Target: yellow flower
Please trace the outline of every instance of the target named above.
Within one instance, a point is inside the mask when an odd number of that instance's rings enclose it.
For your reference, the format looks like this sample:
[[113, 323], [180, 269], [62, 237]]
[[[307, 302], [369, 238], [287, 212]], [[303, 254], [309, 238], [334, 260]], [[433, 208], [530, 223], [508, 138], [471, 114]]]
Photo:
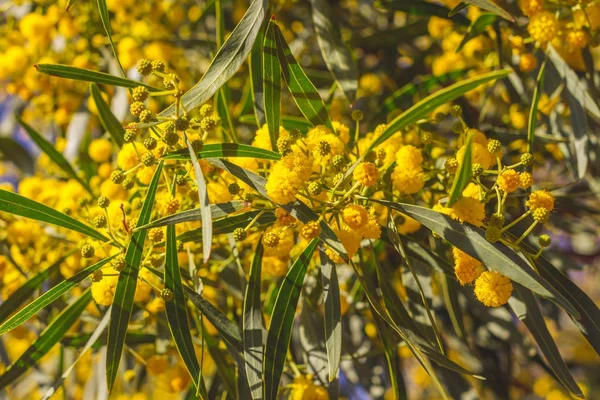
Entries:
[[146, 365], [148, 372], [149, 376], [156, 376], [166, 371], [169, 366], [169, 362], [167, 356], [164, 354], [155, 354], [148, 359]]
[[529, 53], [525, 53], [520, 56], [519, 66], [520, 70], [524, 72], [528, 72], [532, 71], [536, 69], [538, 64], [537, 59], [533, 54]]
[[519, 0], [519, 6], [523, 12], [526, 16], [531, 17], [537, 13], [543, 11], [544, 7], [544, 0]]
[[[102, 278], [99, 282], [93, 282], [91, 289], [93, 299], [99, 304], [107, 307], [111, 305], [112, 303], [118, 280], [118, 272], [111, 268], [103, 270], [104, 274]], [[113, 276], [107, 276], [107, 274], [115, 275]]]
[[471, 181], [463, 191], [462, 194], [463, 197], [471, 197], [480, 201], [482, 201], [485, 194], [481, 187], [478, 185], [472, 182]]
[[209, 182], [207, 185], [207, 190], [210, 203], [216, 204], [221, 203], [225, 203], [231, 201], [232, 197], [227, 188], [224, 184], [217, 182]]
[[[267, 124], [264, 124], [261, 128], [257, 130], [253, 141], [251, 146], [253, 146], [268, 150], [273, 150], [271, 143], [269, 132]], [[287, 136], [290, 134], [280, 125], [279, 137]]]
[[[492, 156], [487, 149], [487, 142], [485, 145], [477, 142], [473, 141], [471, 149], [472, 159], [473, 164], [477, 163], [481, 164], [484, 169], [488, 169], [495, 161]], [[458, 151], [456, 157], [458, 161], [461, 166], [464, 159], [466, 150], [466, 146], [464, 144]]]
[[88, 153], [91, 159], [98, 163], [102, 163], [109, 160], [112, 154], [112, 145], [110, 141], [106, 139], [96, 139], [91, 142], [89, 146]]
[[447, 35], [451, 32], [454, 26], [453, 22], [447, 19], [442, 18], [434, 16], [431, 16], [428, 22], [427, 28], [430, 36], [436, 39], [441, 39]]
[[268, 196], [277, 203], [282, 204], [286, 204], [295, 201], [297, 192], [302, 186], [303, 182], [296, 172], [290, 171], [284, 164], [277, 162], [272, 168], [269, 177], [265, 186]]
[[342, 212], [342, 216], [344, 221], [350, 228], [354, 229], [358, 229], [362, 227], [368, 223], [369, 217], [366, 209], [362, 206], [354, 204], [350, 204], [344, 208]]
[[340, 121], [332, 121], [332, 125], [334, 129], [334, 131], [344, 144], [348, 144], [350, 137], [349, 127], [344, 124], [339, 122]]
[[117, 159], [117, 163], [119, 167], [125, 171], [127, 171], [133, 168], [138, 165], [139, 161], [138, 160], [138, 156], [135, 148], [132, 143], [126, 143], [119, 152]]
[[391, 177], [394, 187], [403, 194], [413, 194], [419, 192], [423, 188], [425, 183], [424, 179], [424, 175], [420, 168], [408, 168], [397, 165], [394, 169]]
[[278, 278], [283, 277], [287, 273], [288, 269], [288, 265], [287, 260], [283, 260], [278, 257], [272, 256], [263, 257], [262, 264], [262, 272], [265, 279], [274, 278]]
[[363, 238], [368, 239], [378, 239], [381, 235], [381, 228], [377, 221], [377, 217], [373, 214], [369, 216], [369, 222], [359, 230]]
[[312, 376], [308, 375], [302, 375], [296, 377], [291, 385], [292, 391], [291, 389], [289, 400], [328, 400], [329, 396], [328, 392], [324, 387], [315, 385], [313, 381]]
[[481, 262], [459, 249], [455, 247], [452, 250], [454, 261], [454, 267], [457, 278], [462, 285], [470, 284], [471, 283], [480, 276], [483, 270], [483, 266]]
[[485, 217], [485, 207], [480, 201], [471, 197], [462, 197], [453, 204], [450, 211], [450, 216], [454, 219], [458, 220], [462, 223], [467, 222], [475, 226], [480, 227], [482, 224]]
[[545, 12], [540, 12], [531, 17], [528, 27], [528, 32], [533, 39], [543, 44], [550, 42], [557, 36], [559, 27], [558, 22], [554, 13], [543, 11]]
[[405, 145], [400, 148], [396, 154], [396, 162], [398, 167], [410, 169], [420, 169], [423, 162], [423, 158], [420, 150], [412, 145]]
[[383, 85], [381, 80], [376, 74], [372, 73], [366, 73], [361, 76], [359, 82], [359, 88], [363, 91], [365, 95], [379, 94], [383, 90]]
[[527, 172], [523, 172], [519, 174], [519, 186], [524, 189], [526, 189], [532, 186], [533, 184], [533, 177], [531, 173]]
[[410, 217], [404, 214], [400, 214], [404, 219], [404, 220], [401, 225], [397, 225], [397, 229], [399, 233], [405, 234], [410, 234], [418, 231], [421, 227], [421, 223]]
[[544, 208], [549, 211], [552, 211], [554, 207], [555, 199], [553, 195], [549, 192], [545, 190], [537, 190], [539, 191], [532, 192], [526, 204], [528, 208], [532, 211], [539, 208]]
[[505, 171], [498, 177], [497, 182], [498, 188], [504, 192], [511, 193], [517, 190], [520, 186], [520, 178], [519, 173], [512, 169], [509, 169]]
[[512, 293], [513, 287], [510, 279], [495, 271], [484, 271], [475, 282], [475, 295], [480, 302], [489, 307], [498, 307], [507, 303]]
[[374, 163], [370, 162], [361, 162], [355, 169], [353, 173], [353, 178], [360, 183], [365, 186], [374, 186], [377, 182], [379, 176], [379, 172], [377, 168]]

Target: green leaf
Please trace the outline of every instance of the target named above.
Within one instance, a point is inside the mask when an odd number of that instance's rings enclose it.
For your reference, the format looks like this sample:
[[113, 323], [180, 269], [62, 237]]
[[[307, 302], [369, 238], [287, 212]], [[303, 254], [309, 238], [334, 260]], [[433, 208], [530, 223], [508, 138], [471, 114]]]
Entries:
[[470, 6], [470, 4], [464, 2], [459, 2], [455, 7], [454, 6], [448, 14], [448, 17], [452, 17]]
[[75, 180], [91, 194], [92, 191], [88, 183], [82, 180], [77, 174], [72, 166], [56, 148], [30, 126], [26, 123], [17, 115], [15, 117], [18, 122], [24, 129], [28, 135], [47, 156], [70, 177]]
[[584, 399], [583, 394], [570, 373], [568, 368], [559, 352], [558, 348], [547, 327], [543, 316], [539, 306], [532, 292], [516, 284], [512, 295], [509, 300], [509, 304], [515, 314], [528, 328], [540, 348], [552, 370], [569, 391], [578, 397]]
[[597, 304], [576, 284], [558, 270], [548, 261], [544, 257], [540, 257], [535, 261], [538, 271], [542, 277], [557, 288], [574, 306], [581, 316], [578, 318], [571, 317], [575, 324], [595, 350], [600, 356], [600, 310]]
[[0, 137], [0, 160], [5, 160], [13, 162], [19, 169], [29, 175], [34, 175], [34, 167], [35, 161], [25, 148], [11, 137]]
[[62, 257], [46, 269], [37, 274], [19, 287], [13, 294], [0, 304], [0, 322], [4, 322], [15, 310], [20, 310], [9, 321], [0, 325], [0, 334], [4, 333], [9, 330], [4, 330], [5, 325], [6, 325], [18, 315], [24, 311], [18, 309], [50, 276], [54, 274], [65, 259], [74, 253], [72, 250], [71, 252]]
[[[242, 351], [242, 332], [238, 325], [230, 320], [218, 309], [200, 295], [193, 289], [186, 285], [183, 286], [185, 295], [203, 315], [205, 317], [212, 323], [223, 338], [231, 347], [239, 351]], [[145, 267], [151, 272], [159, 278], [163, 278], [163, 274], [159, 271], [152, 267]]]
[[97, 108], [99, 118], [104, 128], [112, 137], [117, 145], [121, 148], [125, 144], [124, 138], [125, 130], [112, 112], [109, 105], [104, 100], [96, 83], [90, 83], [90, 91]]
[[569, 137], [571, 145], [575, 152], [577, 164], [578, 178], [583, 178], [586, 174], [589, 161], [588, 153], [589, 141], [589, 131], [585, 111], [597, 119], [600, 119], [600, 108], [587, 89], [586, 84], [582, 82], [577, 74], [563, 59], [553, 46], [549, 45], [546, 50], [546, 54], [554, 68], [548, 68], [548, 80], [556, 86], [565, 85], [567, 89], [566, 96], [570, 111], [571, 129], [569, 133]]
[[536, 85], [534, 90], [533, 97], [529, 114], [528, 123], [528, 152], [533, 153], [533, 146], [535, 135], [535, 131], [537, 127], [537, 121], [538, 107], [539, 101], [543, 91], [544, 76], [546, 67], [546, 61], [545, 59], [538, 73], [536, 81]]
[[[226, 157], [241, 157], [261, 159], [272, 160], [277, 160], [281, 159], [281, 154], [268, 150], [244, 144], [228, 143], [214, 143], [212, 144], [205, 144], [202, 149], [202, 150], [196, 154], [202, 159]], [[176, 151], [165, 154], [162, 158], [166, 160], [190, 160], [191, 158], [188, 149], [181, 149]]]
[[375, 6], [391, 10], [399, 11], [403, 11], [410, 15], [435, 16], [446, 19], [450, 19], [452, 21], [465, 26], [469, 26], [470, 22], [468, 18], [461, 14], [454, 15], [451, 19], [449, 15], [451, 10], [443, 6], [434, 3], [423, 1], [399, 0], [379, 0], [375, 2]]
[[324, 303], [324, 325], [328, 366], [328, 378], [331, 383], [336, 377], [338, 372], [341, 359], [342, 335], [341, 314], [340, 293], [339, 284], [336, 269], [336, 267], [326, 254], [321, 247], [320, 251], [321, 269]]
[[358, 77], [358, 69], [354, 58], [350, 49], [343, 41], [340, 28], [336, 22], [337, 17], [327, 1], [315, 0], [311, 0], [312, 12], [312, 19], [314, 24], [321, 53], [329, 70], [335, 79], [337, 83], [350, 103], [354, 102], [358, 85], [357, 81]]
[[381, 200], [371, 200], [393, 209], [403, 212], [421, 223], [432, 231], [436, 233], [456, 247], [485, 264], [488, 268], [498, 271], [512, 280], [524, 286], [540, 295], [549, 299], [575, 316], [579, 314], [572, 304], [549, 283], [533, 271], [526, 261], [516, 254], [512, 249], [501, 243], [490, 243], [485, 238], [485, 234], [481, 229], [453, 220], [448, 216], [433, 210], [418, 206]]
[[[14, 315], [0, 326], [0, 335], [10, 331], [16, 328], [67, 292], [76, 286], [95, 271], [99, 269], [116, 256], [111, 256], [79, 272], [70, 278], [63, 281], [58, 284], [21, 309]], [[45, 271], [39, 274], [26, 283], [22, 288], [26, 287], [29, 283], [39, 277], [47, 271], [54, 267], [52, 266]], [[2, 304], [2, 308], [9, 305], [12, 297]], [[58, 266], [61, 262], [58, 262], [54, 265]], [[21, 289], [13, 295], [17, 294]]]
[[[218, 89], [228, 81], [237, 71], [249, 54], [259, 31], [266, 12], [267, 0], [253, 0], [245, 14], [216, 54], [210, 66], [199, 82], [181, 97], [181, 106], [189, 111], [201, 105], [216, 93]], [[170, 116], [176, 113], [175, 105], [172, 105], [159, 114], [164, 117]]]
[[294, 100], [302, 114], [314, 125], [324, 125], [333, 130], [331, 122], [325, 105], [319, 93], [302, 68], [295, 59], [278, 26], [273, 21], [277, 48], [277, 54], [283, 75], [289, 90]]
[[108, 8], [105, 0], [97, 0], [100, 17], [103, 26], [109, 41], [113, 54], [121, 72], [122, 76], [126, 76], [125, 72], [121, 63], [118, 57], [118, 53], [112, 37], [112, 32], [111, 25]]
[[374, 140], [365, 154], [387, 140], [390, 137], [395, 134], [400, 130], [412, 124], [425, 117], [441, 105], [448, 103], [485, 83], [508, 76], [511, 71], [510, 69], [501, 69], [503, 70], [494, 71], [482, 74], [469, 79], [463, 80], [436, 92], [422, 100], [401, 114], [388, 124], [386, 128], [378, 138]]
[[262, 375], [262, 371], [264, 348], [264, 326], [261, 302], [261, 269], [263, 253], [262, 236], [258, 242], [250, 271], [249, 280], [244, 297], [243, 314], [243, 337], [245, 368], [246, 375], [251, 393], [252, 399], [263, 399]]
[[[269, 198], [266, 192], [265, 186], [266, 182], [265, 178], [225, 160], [214, 159], [207, 160], [212, 164], [227, 171], [254, 189], [265, 198]], [[303, 223], [320, 220], [318, 215], [303, 202], [296, 200], [295, 202], [283, 205], [279, 205], [283, 208], [295, 218], [299, 220]], [[321, 231], [320, 238], [335, 251], [343, 257], [346, 257], [346, 250], [331, 228], [323, 219], [320, 223]]]
[[243, 347], [242, 336], [242, 332], [238, 325], [230, 320], [218, 309], [191, 288], [187, 286], [184, 286], [186, 296], [202, 314], [205, 317], [213, 324], [225, 341], [238, 351], [242, 351]]
[[277, 24], [273, 16], [268, 23], [266, 32], [264, 38], [262, 59], [263, 71], [262, 77], [265, 118], [268, 127], [272, 150], [277, 151], [277, 139], [279, 135], [281, 104], [282, 91], [281, 84], [281, 67], [278, 60], [276, 38]]
[[97, 324], [93, 333], [88, 336], [88, 338], [76, 359], [72, 363], [50, 387], [45, 392], [42, 400], [48, 400], [54, 396], [59, 388], [63, 385], [65, 381], [74, 369], [79, 361], [85, 357], [87, 351], [91, 349], [103, 333], [108, 325], [109, 319], [109, 313], [107, 311], [102, 318]]
[[[141, 264], [147, 231], [142, 229], [134, 232], [128, 245], [125, 256], [126, 265], [120, 273], [115, 291], [108, 334], [106, 365], [107, 386], [110, 393], [112, 389], [116, 378], [129, 323], [132, 314], [134, 297], [137, 284], [137, 280]], [[137, 223], [138, 227], [147, 224], [150, 220], [163, 165], [163, 160], [158, 165], [148, 189]]]
[[45, 222], [72, 230], [83, 234], [97, 240], [104, 241], [109, 241], [106, 237], [94, 229], [68, 216], [42, 204], [17, 194], [0, 189], [0, 210], [12, 214], [21, 216], [27, 218]]
[[264, 368], [265, 400], [276, 400], [278, 389], [290, 342], [296, 310], [307, 268], [313, 253], [318, 243], [318, 239], [313, 239], [292, 266], [286, 275], [279, 289], [272, 314], [271, 321], [267, 336]]
[[402, 375], [402, 368], [401, 361], [397, 347], [391, 339], [394, 335], [394, 333], [389, 326], [385, 324], [376, 312], [373, 319], [375, 321], [379, 337], [383, 344], [383, 348], [388, 366], [388, 370], [394, 395], [396, 399], [407, 399], [406, 389], [403, 376]]
[[191, 336], [186, 307], [186, 303], [178, 260], [175, 228], [175, 224], [167, 226], [166, 241], [165, 269], [164, 276], [165, 288], [171, 290], [173, 294], [172, 301], [165, 301], [165, 308], [168, 324], [176, 347], [198, 391], [204, 384]]
[[[464, 69], [436, 76], [434, 75], [426, 75], [421, 77], [417, 77], [414, 82], [409, 83], [394, 92], [383, 101], [383, 106], [376, 115], [379, 116], [391, 113], [399, 108], [406, 108], [407, 104], [412, 104], [415, 95], [422, 93], [429, 93], [432, 89], [441, 85], [456, 81], [458, 78], [462, 78], [466, 72]], [[419, 25], [424, 26], [420, 22]]]
[[[264, 35], [262, 27], [258, 33], [249, 57], [250, 79], [252, 101], [253, 103], [254, 115], [257, 128], [261, 128], [266, 123], [264, 105], [264, 97], [262, 77], [263, 73], [263, 62], [262, 64]], [[241, 117], [239, 122], [242, 122]]]
[[92, 298], [90, 288], [83, 293], [83, 295], [67, 307], [58, 315], [53, 320], [42, 332], [38, 338], [33, 343], [18, 360], [11, 365], [0, 377], [0, 389], [1, 389], [12, 383], [30, 368], [37, 364], [42, 357], [60, 340], [77, 320]]
[[[148, 224], [135, 229], [135, 230], [148, 229], [192, 221], [201, 221], [201, 211], [200, 207], [195, 209], [187, 210], [155, 220]], [[211, 209], [211, 215], [212, 219], [216, 219], [221, 218], [238, 211], [246, 207], [245, 202], [241, 200], [236, 200], [226, 203], [212, 204], [210, 205]]]
[[507, 20], [513, 22], [515, 21], [513, 16], [494, 2], [493, 0], [465, 0], [465, 2], [474, 6], [481, 8], [482, 10], [486, 10]]
[[143, 83], [101, 72], [59, 64], [35, 64], [34, 66], [38, 72], [53, 76], [69, 79], [96, 83], [127, 88], [134, 88], [138, 86], [144, 86], [150, 91], [159, 91], [161, 90]]
[[[289, 116], [280, 116], [280, 122], [283, 127], [289, 130], [293, 129], [297, 129], [303, 132], [308, 131], [313, 125], [304, 118]], [[240, 123], [247, 124], [258, 125], [255, 115], [249, 114], [241, 115], [238, 119]]]
[[202, 239], [203, 259], [204, 263], [207, 263], [210, 256], [212, 241], [212, 234], [213, 228], [211, 211], [207, 188], [203, 173], [190, 141], [186, 135], [185, 139], [193, 168], [199, 197], [201, 214], [202, 228]]
[[[460, 52], [466, 43], [472, 39], [484, 33], [488, 26], [495, 22], [497, 18], [495, 14], [489, 13], [484, 13], [479, 15], [476, 20], [471, 23], [465, 35], [456, 50], [456, 53]], [[486, 1], [488, 0], [481, 0]]]
[[472, 147], [474, 132], [472, 131], [467, 134], [464, 145], [465, 147], [464, 157], [459, 170], [455, 176], [449, 197], [448, 206], [452, 206], [462, 195], [463, 189], [470, 183], [472, 176]]

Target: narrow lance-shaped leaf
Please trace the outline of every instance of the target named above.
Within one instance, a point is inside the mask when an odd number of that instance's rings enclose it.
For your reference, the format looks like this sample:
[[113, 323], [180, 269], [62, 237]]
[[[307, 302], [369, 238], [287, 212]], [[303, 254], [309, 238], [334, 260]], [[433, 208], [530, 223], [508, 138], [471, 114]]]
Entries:
[[321, 272], [323, 284], [324, 310], [324, 324], [327, 356], [328, 360], [328, 378], [331, 383], [336, 377], [338, 372], [341, 359], [342, 333], [340, 293], [336, 267], [326, 254], [321, 247], [320, 251], [321, 267]]
[[193, 166], [200, 203], [202, 226], [203, 262], [206, 263], [210, 256], [212, 240], [212, 216], [206, 184], [202, 171], [197, 158], [190, 141], [186, 135], [185, 139], [189, 152], [191, 162]]
[[98, 7], [101, 21], [110, 44], [113, 54], [121, 72], [122, 76], [126, 76], [125, 72], [121, 63], [119, 59], [117, 50], [114, 43], [112, 36], [112, 31], [109, 13], [107, 5], [106, 0], [97, 0]]
[[[20, 308], [21, 305], [52, 275], [57, 271], [59, 266], [63, 263], [65, 259], [74, 253], [73, 250], [66, 255], [55, 262], [51, 266], [35, 275], [23, 284], [0, 305], [0, 322], [4, 322], [7, 317]], [[0, 334], [4, 333], [3, 330], [5, 323], [0, 326]], [[19, 310], [15, 315], [20, 314], [22, 310]]]
[[0, 189], [0, 210], [12, 214], [48, 223], [69, 229], [83, 234], [97, 240], [104, 241], [109, 241], [106, 237], [91, 227], [82, 223], [63, 213], [57, 211], [40, 203], [14, 193]]
[[[192, 221], [202, 221], [201, 211], [200, 207], [195, 209], [187, 210], [174, 214], [163, 217], [141, 227], [134, 229], [136, 230], [145, 229], [149, 229], [157, 227], [165, 226]], [[247, 206], [243, 200], [235, 200], [227, 203], [211, 204], [210, 206], [212, 219], [216, 219], [221, 218], [238, 211]]]
[[[242, 332], [238, 325], [230, 320], [220, 311], [214, 306], [200, 295], [192, 288], [186, 285], [183, 285], [185, 295], [203, 315], [205, 317], [212, 323], [223, 338], [232, 348], [241, 351], [242, 349]], [[155, 275], [160, 278], [164, 278], [164, 274], [150, 266], [146, 268]]]
[[80, 360], [84, 358], [88, 350], [90, 350], [98, 340], [105, 330], [108, 325], [110, 308], [97, 325], [93, 333], [89, 337], [81, 351], [73, 363], [65, 370], [57, 381], [46, 391], [42, 400], [49, 400], [63, 384], [64, 382], [72, 372]]
[[539, 306], [532, 292], [516, 284], [513, 294], [509, 300], [509, 304], [518, 318], [525, 324], [535, 339], [546, 359], [550, 367], [556, 375], [569, 391], [580, 398], [584, 398], [583, 394], [573, 378], [556, 345], [547, 327]]
[[[263, 55], [264, 29], [261, 28], [258, 33], [250, 54], [249, 58], [251, 93], [252, 97], [255, 121], [258, 128], [261, 128], [266, 122], [264, 106], [263, 77], [263, 66], [262, 59]], [[263, 21], [263, 26], [265, 25]]]
[[276, 36], [277, 24], [273, 15], [268, 23], [266, 32], [264, 36], [263, 51], [263, 75], [262, 80], [265, 117], [269, 132], [272, 150], [277, 151], [277, 140], [279, 133], [282, 89], [281, 88], [281, 67], [278, 58], [277, 51]]
[[70, 177], [75, 180], [90, 193], [92, 193], [91, 189], [88, 183], [82, 180], [77, 174], [72, 166], [56, 148], [30, 126], [22, 120], [19, 116], [15, 116], [18, 122], [25, 130], [29, 136], [46, 155]]
[[[187, 110], [192, 110], [205, 102], [216, 93], [218, 89], [234, 75], [250, 53], [265, 15], [267, 0], [253, 0], [245, 14], [216, 54], [210, 66], [199, 82], [182, 96], [181, 105]], [[176, 111], [175, 105], [172, 105], [159, 114], [164, 117], [173, 115]]]
[[125, 144], [124, 137], [125, 131], [121, 124], [112, 112], [109, 105], [104, 100], [96, 83], [90, 83], [90, 91], [97, 108], [99, 118], [104, 128], [111, 136], [119, 147], [121, 147]]
[[529, 114], [528, 123], [528, 152], [531, 153], [533, 152], [533, 146], [535, 135], [535, 130], [537, 127], [537, 120], [538, 106], [540, 98], [543, 92], [544, 77], [546, 66], [546, 61], [545, 59], [538, 73], [536, 81], [536, 85], [534, 90], [533, 97]]
[[571, 316], [575, 324], [595, 350], [600, 356], [600, 309], [596, 303], [576, 284], [543, 257], [539, 257], [535, 262], [538, 270], [541, 276], [556, 287], [560, 288], [561, 292], [566, 298], [570, 300], [580, 314], [580, 318], [575, 318]]
[[474, 132], [469, 132], [466, 137], [464, 145], [465, 146], [465, 150], [461, 165], [454, 179], [449, 198], [448, 205], [451, 206], [461, 197], [464, 189], [469, 183], [472, 177], [472, 147]]
[[264, 348], [264, 328], [261, 301], [260, 297], [261, 291], [261, 270], [263, 253], [262, 236], [258, 242], [250, 272], [249, 279], [244, 298], [243, 313], [243, 337], [245, 368], [246, 376], [250, 390], [252, 399], [257, 400], [263, 398], [262, 371]]
[[171, 300], [165, 302], [165, 309], [169, 328], [177, 349], [198, 391], [202, 391], [201, 388], [204, 384], [191, 336], [186, 307], [186, 303], [178, 260], [175, 228], [175, 224], [167, 226], [166, 243], [165, 269], [164, 276], [165, 288], [171, 291], [173, 296]]
[[341, 35], [341, 31], [336, 22], [336, 16], [327, 1], [317, 0], [311, 0], [312, 12], [312, 19], [314, 24], [321, 53], [329, 70], [335, 79], [337, 83], [350, 103], [354, 102], [358, 85], [357, 81], [358, 77], [358, 69], [354, 58], [349, 47], [344, 42]]
[[451, 10], [445, 7], [435, 3], [423, 1], [403, 0], [377, 0], [374, 6], [397, 11], [403, 11], [410, 15], [415, 16], [423, 15], [426, 16], [436, 16], [442, 18], [448, 19], [461, 25], [467, 26], [471, 23], [468, 18], [461, 14], [453, 15], [451, 19], [449, 15]]
[[0, 377], [0, 389], [1, 389], [12, 383], [30, 368], [34, 366], [66, 333], [77, 320], [92, 298], [90, 289], [88, 289], [82, 295], [59, 314], [53, 320], [33, 343], [18, 360], [11, 365]]
[[[129, 323], [133, 309], [133, 303], [139, 271], [141, 264], [147, 231], [140, 230], [133, 233], [129, 242], [125, 256], [126, 265], [120, 273], [114, 296], [114, 300], [111, 311], [111, 318], [108, 333], [106, 364], [107, 389], [111, 391], [116, 378]], [[152, 214], [154, 202], [163, 165], [162, 160], [158, 165], [147, 191], [145, 200], [138, 218], [137, 226], [142, 226], [148, 223]]]
[[38, 72], [53, 76], [69, 79], [108, 85], [129, 88], [134, 88], [138, 86], [144, 86], [150, 91], [157, 91], [161, 90], [143, 83], [101, 72], [59, 64], [35, 64], [34, 66]]
[[[97, 263], [79, 272], [72, 277], [61, 282], [24, 307], [4, 323], [0, 327], [0, 335], [16, 328], [67, 292], [76, 286], [95, 271], [101, 268], [108, 262], [114, 258], [114, 255]], [[2, 305], [9, 303], [10, 299]], [[37, 278], [33, 277], [32, 280]]]
[[319, 93], [302, 68], [294, 57], [280, 30], [275, 23], [274, 29], [277, 49], [277, 53], [283, 75], [289, 90], [294, 100], [302, 114], [314, 125], [324, 125], [333, 130], [331, 122], [325, 105]]
[[448, 216], [433, 210], [418, 206], [381, 200], [370, 200], [404, 213], [413, 218], [452, 244], [471, 256], [481, 261], [490, 268], [499, 272], [540, 295], [549, 299], [575, 316], [579, 316], [578, 312], [571, 303], [544, 279], [534, 272], [524, 259], [517, 255], [512, 249], [501, 243], [491, 243], [485, 239], [485, 234], [481, 229], [453, 220]]
[[467, 32], [456, 49], [456, 53], [460, 52], [466, 43], [472, 39], [484, 33], [488, 26], [495, 22], [497, 18], [496, 15], [489, 13], [483, 13], [474, 21], [470, 25]]
[[307, 268], [313, 253], [318, 243], [318, 239], [313, 239], [295, 262], [286, 275], [278, 292], [273, 311], [267, 338], [264, 364], [265, 400], [276, 400], [280, 382], [291, 338], [295, 314], [302, 288]]
[[[261, 159], [272, 160], [277, 160], [281, 159], [281, 154], [268, 150], [244, 144], [232, 143], [212, 143], [203, 145], [202, 150], [196, 153], [198, 157], [202, 159], [228, 157], [241, 157]], [[162, 158], [166, 160], [191, 160], [190, 152], [186, 149], [181, 149], [164, 155]]]
[[415, 122], [429, 114], [441, 105], [448, 103], [485, 83], [508, 76], [511, 71], [510, 69], [504, 69], [482, 74], [456, 83], [446, 88], [440, 90], [422, 100], [401, 114], [388, 124], [386, 128], [378, 138], [370, 145], [369, 150], [373, 149], [385, 141], [400, 130]]
[[501, 7], [491, 0], [465, 0], [465, 2], [472, 5], [497, 15], [509, 21], [513, 22], [515, 21], [513, 16]]

